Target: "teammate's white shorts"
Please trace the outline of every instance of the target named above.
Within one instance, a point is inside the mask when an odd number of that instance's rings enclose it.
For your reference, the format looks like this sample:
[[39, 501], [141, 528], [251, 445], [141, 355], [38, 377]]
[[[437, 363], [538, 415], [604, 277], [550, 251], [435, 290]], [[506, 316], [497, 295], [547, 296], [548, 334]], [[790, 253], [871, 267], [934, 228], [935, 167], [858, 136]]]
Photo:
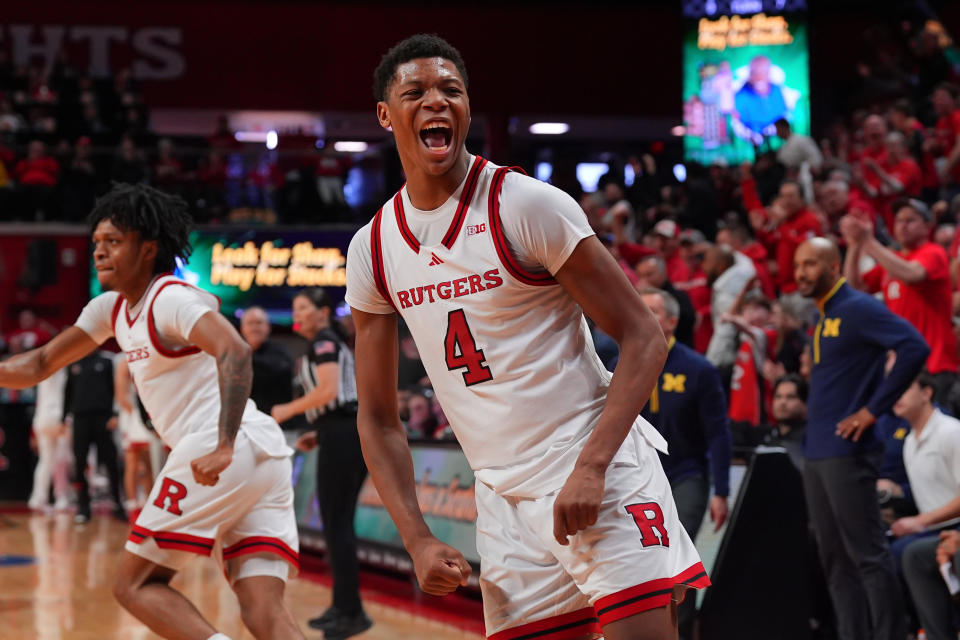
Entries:
[[146, 426], [143, 422], [139, 414], [139, 410], [135, 408], [131, 411], [120, 410], [118, 417], [118, 426], [121, 433], [124, 450], [131, 449], [141, 449], [148, 448], [155, 437]]
[[217, 432], [196, 433], [185, 436], [172, 451], [158, 477], [125, 545], [126, 550], [170, 569], [179, 570], [196, 554], [215, 557], [222, 562], [231, 584], [240, 578], [268, 575], [287, 580], [291, 565], [295, 573], [299, 564], [297, 527], [293, 507], [292, 470], [289, 458], [270, 457], [250, 441], [242, 430], [237, 435], [232, 463], [221, 473], [216, 486], [204, 486], [195, 482], [190, 467], [191, 460], [213, 451], [217, 443]]
[[505, 640], [535, 637], [539, 640], [563, 640], [601, 633], [601, 626], [670, 603], [675, 584], [703, 588], [711, 584], [694, 545], [680, 524], [669, 484], [655, 449], [642, 438], [630, 436], [623, 445], [637, 447], [636, 462], [616, 462], [607, 469], [604, 500], [596, 524], [569, 538], [569, 546], [561, 546], [553, 536], [553, 505], [558, 492], [536, 499], [500, 496], [482, 483], [476, 483], [477, 521], [477, 548], [481, 557], [481, 582], [487, 638]]

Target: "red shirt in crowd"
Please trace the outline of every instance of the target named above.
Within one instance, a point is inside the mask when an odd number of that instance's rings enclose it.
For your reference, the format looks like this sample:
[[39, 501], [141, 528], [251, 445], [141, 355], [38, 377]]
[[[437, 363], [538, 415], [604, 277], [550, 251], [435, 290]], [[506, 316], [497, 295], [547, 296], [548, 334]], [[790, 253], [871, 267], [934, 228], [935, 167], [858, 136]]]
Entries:
[[[935, 134], [938, 142], [942, 150], [943, 157], [949, 157], [960, 134], [960, 109], [956, 109], [952, 113], [937, 120], [935, 127]], [[960, 183], [960, 162], [952, 168], [951, 174], [953, 181]]]
[[54, 158], [47, 156], [33, 159], [25, 158], [18, 163], [14, 172], [15, 179], [22, 185], [37, 186], [47, 186], [52, 187], [56, 185], [59, 171], [59, 166]]
[[921, 264], [926, 270], [926, 279], [918, 283], [911, 285], [891, 277], [882, 266], [878, 265], [862, 276], [870, 292], [883, 291], [885, 302], [889, 309], [911, 323], [923, 336], [931, 350], [927, 363], [929, 373], [957, 372], [960, 361], [958, 357], [956, 340], [952, 330], [951, 292], [952, 288], [946, 251], [940, 246], [932, 242], [927, 242], [914, 250], [899, 254], [903, 259]]
[[771, 299], [776, 299], [776, 294], [774, 282], [767, 263], [769, 256], [767, 250], [758, 242], [754, 241], [743, 247], [740, 252], [752, 260], [763, 292], [765, 296]]
[[888, 154], [886, 148], [882, 146], [875, 149], [870, 147], [864, 148], [860, 154], [859, 159], [859, 163], [862, 170], [864, 181], [874, 188], [879, 190], [883, 183], [879, 176], [863, 161], [869, 158], [881, 166], [886, 166], [888, 159]]
[[820, 222], [816, 215], [807, 209], [803, 209], [780, 224], [773, 231], [757, 230], [757, 237], [775, 257], [777, 265], [777, 272], [774, 277], [774, 282], [781, 293], [793, 293], [797, 288], [794, 278], [794, 255], [799, 245], [808, 239], [819, 235], [823, 232]]
[[920, 197], [923, 187], [923, 176], [920, 166], [911, 158], [907, 157], [897, 162], [890, 160], [883, 166], [884, 170], [903, 185], [903, 192], [895, 195], [880, 195], [875, 200], [888, 231], [892, 233], [894, 226], [894, 213], [892, 209], [893, 202], [904, 195], [912, 197]]

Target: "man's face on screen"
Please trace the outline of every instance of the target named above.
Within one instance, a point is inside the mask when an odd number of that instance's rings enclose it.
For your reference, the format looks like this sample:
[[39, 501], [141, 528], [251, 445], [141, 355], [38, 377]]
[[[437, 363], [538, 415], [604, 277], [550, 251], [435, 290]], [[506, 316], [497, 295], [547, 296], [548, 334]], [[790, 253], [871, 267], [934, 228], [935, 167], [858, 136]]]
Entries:
[[443, 175], [453, 167], [462, 153], [470, 122], [470, 106], [465, 84], [455, 65], [443, 57], [413, 59], [398, 66], [393, 81], [387, 91], [386, 101], [378, 103], [378, 116], [381, 126], [392, 129], [401, 159], [406, 169], [417, 167], [428, 175]]

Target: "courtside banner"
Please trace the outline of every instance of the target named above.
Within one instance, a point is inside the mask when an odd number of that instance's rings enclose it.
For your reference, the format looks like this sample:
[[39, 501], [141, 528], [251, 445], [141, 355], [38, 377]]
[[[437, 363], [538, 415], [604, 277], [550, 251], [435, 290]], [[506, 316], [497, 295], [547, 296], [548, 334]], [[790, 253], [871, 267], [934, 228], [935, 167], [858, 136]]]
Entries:
[[[411, 443], [411, 447], [419, 505], [426, 521], [437, 538], [461, 551], [469, 562], [478, 565], [480, 560], [475, 543], [477, 510], [474, 495], [474, 474], [457, 443]], [[383, 561], [374, 564], [392, 564], [401, 569], [405, 563], [385, 562], [391, 552], [405, 556], [400, 536], [371, 480], [368, 475], [360, 492], [355, 523], [357, 537], [362, 548], [366, 542], [365, 555], [383, 556]], [[315, 494], [315, 453], [311, 451], [295, 464], [295, 507], [301, 531], [301, 542], [309, 548], [311, 535], [323, 530]]]
[[[291, 301], [299, 290], [310, 287], [325, 287], [335, 303], [343, 299], [346, 281], [346, 255], [350, 240], [355, 232], [353, 228], [316, 230], [298, 228], [268, 227], [257, 229], [225, 226], [200, 229], [191, 233], [190, 239], [193, 251], [187, 263], [179, 263], [174, 275], [221, 298], [221, 313], [239, 318], [243, 309], [254, 305], [263, 307], [274, 324], [289, 326], [291, 322]], [[90, 285], [91, 298], [101, 292], [91, 260]]]

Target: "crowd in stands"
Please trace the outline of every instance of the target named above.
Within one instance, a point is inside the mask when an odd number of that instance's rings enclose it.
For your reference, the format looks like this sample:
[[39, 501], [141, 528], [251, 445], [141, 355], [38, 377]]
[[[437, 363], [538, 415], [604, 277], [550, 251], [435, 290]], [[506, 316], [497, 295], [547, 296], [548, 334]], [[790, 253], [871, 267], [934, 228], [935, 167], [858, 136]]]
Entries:
[[220, 117], [216, 128], [208, 137], [160, 138], [153, 130], [148, 109], [135, 79], [128, 68], [117, 70], [112, 77], [95, 78], [81, 71], [63, 51], [52, 66], [13, 65], [6, 52], [0, 49], [0, 221], [84, 221], [95, 199], [116, 182], [147, 183], [182, 196], [188, 203], [196, 220], [201, 223], [225, 220], [236, 211], [244, 221], [267, 222], [285, 221], [312, 222], [348, 221], [353, 219], [343, 195], [344, 174], [349, 165], [341, 155], [315, 148], [315, 138], [306, 143], [297, 137], [294, 151], [281, 155], [266, 151], [262, 142], [252, 146], [238, 142], [225, 117]]

